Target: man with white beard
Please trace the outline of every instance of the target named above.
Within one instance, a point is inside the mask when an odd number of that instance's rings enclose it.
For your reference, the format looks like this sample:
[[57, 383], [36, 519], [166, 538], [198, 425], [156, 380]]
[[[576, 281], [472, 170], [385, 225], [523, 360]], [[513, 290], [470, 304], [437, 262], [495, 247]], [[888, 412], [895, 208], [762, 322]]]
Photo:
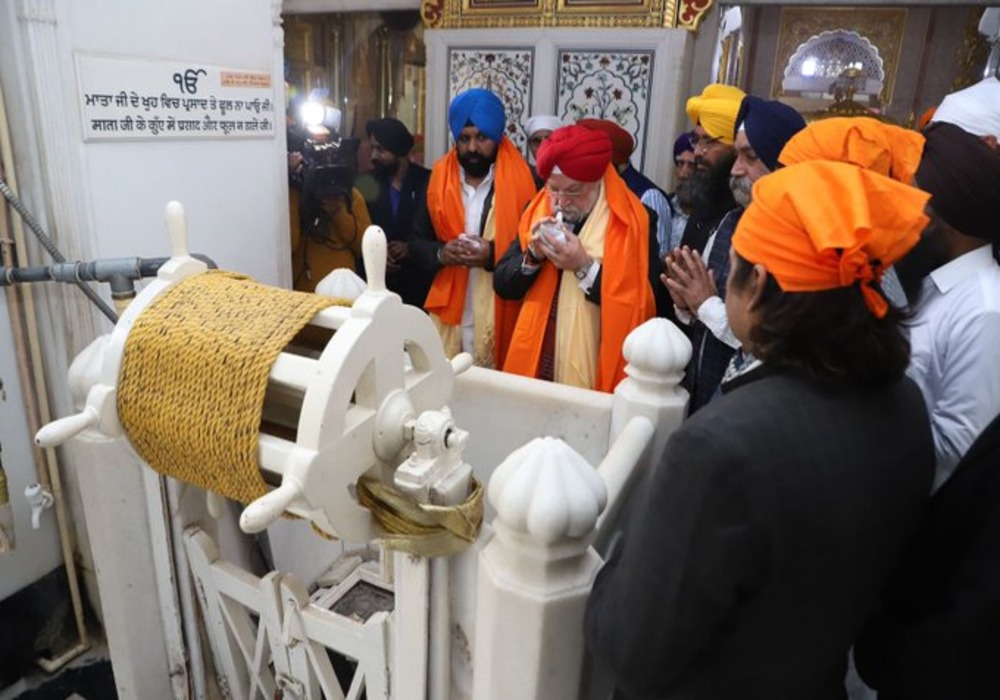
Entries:
[[[679, 320], [691, 323], [692, 360], [685, 377], [685, 385], [691, 395], [690, 412], [694, 412], [713, 398], [740, 343], [730, 330], [724, 303], [725, 281], [728, 275], [730, 239], [735, 227], [735, 222], [730, 226], [721, 226], [709, 239], [702, 253], [683, 247], [673, 252], [666, 260], [667, 273], [662, 277], [674, 300]], [[792, 108], [780, 102], [745, 96], [736, 117], [733, 147], [736, 157], [730, 170], [729, 186], [735, 200], [744, 209], [750, 202], [752, 184], [778, 167], [778, 157], [786, 142], [806, 125], [803, 118]]]

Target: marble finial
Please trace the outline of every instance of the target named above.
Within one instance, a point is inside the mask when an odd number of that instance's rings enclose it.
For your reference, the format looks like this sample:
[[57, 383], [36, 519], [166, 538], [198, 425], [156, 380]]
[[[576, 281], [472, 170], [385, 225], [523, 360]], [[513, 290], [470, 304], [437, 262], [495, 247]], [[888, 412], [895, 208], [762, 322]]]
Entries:
[[628, 365], [625, 370], [631, 377], [637, 374], [667, 378], [675, 377], [679, 380], [692, 355], [691, 343], [687, 336], [669, 320], [661, 318], [654, 318], [637, 327], [626, 337], [622, 351]]
[[490, 479], [488, 495], [491, 503], [497, 511], [497, 519], [512, 530], [527, 534], [547, 545], [568, 538], [580, 538], [590, 533], [607, 502], [607, 490], [604, 482], [594, 468], [580, 455], [562, 440], [547, 437], [537, 438], [509, 455]]
[[332, 271], [327, 275], [316, 285], [315, 293], [323, 296], [354, 301], [366, 290], [366, 284], [355, 272], [346, 268], [340, 268]]

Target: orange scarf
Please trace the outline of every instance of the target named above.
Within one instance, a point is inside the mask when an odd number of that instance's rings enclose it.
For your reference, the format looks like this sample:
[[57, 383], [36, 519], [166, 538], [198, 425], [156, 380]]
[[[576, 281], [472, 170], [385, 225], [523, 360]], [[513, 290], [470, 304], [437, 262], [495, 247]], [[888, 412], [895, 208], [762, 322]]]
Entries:
[[[494, 265], [498, 262], [516, 236], [518, 222], [525, 205], [530, 201], [536, 190], [530, 169], [514, 145], [505, 137], [499, 141], [494, 173], [494, 195], [492, 204], [495, 224], [494, 245]], [[430, 217], [438, 240], [444, 242], [456, 239], [465, 229], [465, 212], [457, 151], [454, 147], [449, 153], [435, 164], [428, 187], [427, 199]], [[451, 325], [461, 325], [469, 274], [468, 268], [461, 266], [444, 266], [437, 273], [425, 303], [426, 310], [439, 316], [444, 323]], [[502, 367], [516, 320], [520, 303], [495, 297], [495, 332], [494, 351], [495, 367]]]
[[[655, 303], [648, 277], [649, 217], [647, 211], [609, 164], [604, 175], [604, 189], [611, 215], [605, 235], [604, 256], [601, 265], [601, 328], [595, 389], [610, 393], [624, 376], [625, 361], [622, 354], [622, 344], [630, 331], [655, 315]], [[524, 299], [503, 370], [534, 378], [537, 374], [547, 321], [561, 273], [551, 263], [545, 262]], [[544, 190], [537, 194], [521, 218], [519, 232], [522, 249], [527, 247], [535, 222], [551, 214], [551, 201]]]

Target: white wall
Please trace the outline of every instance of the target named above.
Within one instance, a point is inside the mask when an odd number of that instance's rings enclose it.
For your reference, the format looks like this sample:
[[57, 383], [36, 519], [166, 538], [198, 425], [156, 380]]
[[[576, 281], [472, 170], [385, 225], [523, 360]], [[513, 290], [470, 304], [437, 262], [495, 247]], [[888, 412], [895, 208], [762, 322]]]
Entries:
[[[6, 102], [20, 196], [69, 260], [124, 256], [158, 257], [170, 254], [164, 223], [164, 204], [174, 198], [186, 206], [191, 251], [208, 254], [223, 268], [245, 272], [265, 283], [290, 285], [283, 107], [284, 97], [279, 24], [280, 0], [202, 3], [196, 0], [12, 0], [0, 3], [0, 82]], [[273, 137], [255, 139], [143, 142], [84, 142], [75, 61], [77, 51], [135, 59], [172, 60], [271, 73], [277, 121]], [[52, 284], [35, 287], [39, 296], [41, 337], [54, 416], [64, 415], [73, 410], [65, 375], [73, 355], [111, 327], [73, 288]], [[0, 371], [9, 392], [0, 421], [0, 437], [15, 499], [34, 472], [10, 343], [6, 308], [0, 315]], [[35, 536], [20, 526], [17, 559], [0, 557], [0, 599], [58, 565], [58, 547], [48, 513], [46, 528]], [[69, 496], [78, 492], [72, 454], [65, 454], [63, 477]], [[29, 264], [51, 263], [27, 233]]]
[[4, 599], [61, 565], [57, 530], [52, 512], [44, 513], [39, 531], [30, 528], [30, 510], [23, 496], [25, 487], [36, 480], [30, 437], [24, 413], [23, 395], [17, 373], [7, 305], [3, 297], [5, 293], [0, 291], [0, 382], [4, 390], [0, 394], [0, 443], [15, 522], [16, 549], [11, 553], [0, 556], [0, 601]]
[[[208, 253], [221, 267], [246, 272], [263, 282], [277, 284], [287, 280], [287, 218], [278, 195], [285, 182], [284, 166], [274, 140], [282, 140], [283, 75], [272, 75], [279, 123], [274, 139], [150, 142], [90, 142], [83, 144], [84, 180], [89, 191], [97, 256], [143, 255], [152, 257], [168, 254], [162, 207], [173, 198], [184, 203], [188, 218], [191, 251]], [[274, 59], [270, 0], [254, 0], [238, 3], [203, 3], [196, 0], [175, 0], [168, 3], [128, 0], [73, 0], [59, 3], [71, 31], [64, 48], [67, 100], [77, 105], [72, 51], [112, 54], [127, 58], [155, 58], [271, 72]], [[79, 115], [73, 114], [74, 128], [80, 133]]]

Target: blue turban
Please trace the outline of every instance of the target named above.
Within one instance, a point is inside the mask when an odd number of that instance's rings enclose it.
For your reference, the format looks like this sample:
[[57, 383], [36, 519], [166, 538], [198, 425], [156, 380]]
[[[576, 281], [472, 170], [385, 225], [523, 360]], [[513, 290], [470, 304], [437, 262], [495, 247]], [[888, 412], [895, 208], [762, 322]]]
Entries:
[[683, 153], [687, 151], [694, 152], [695, 135], [693, 131], [691, 132], [683, 132], [675, 141], [673, 149], [674, 158], [675, 160]]
[[751, 147], [768, 168], [773, 172], [778, 166], [778, 158], [787, 141], [806, 126], [804, 119], [795, 109], [778, 101], [766, 100], [752, 96], [746, 96], [743, 101], [735, 123], [737, 132], [742, 124]]
[[499, 142], [504, 132], [506, 121], [504, 106], [498, 97], [493, 93], [487, 90], [479, 88], [472, 88], [458, 95], [452, 100], [449, 110], [449, 125], [453, 138], [457, 140], [462, 130], [470, 123], [491, 140]]

